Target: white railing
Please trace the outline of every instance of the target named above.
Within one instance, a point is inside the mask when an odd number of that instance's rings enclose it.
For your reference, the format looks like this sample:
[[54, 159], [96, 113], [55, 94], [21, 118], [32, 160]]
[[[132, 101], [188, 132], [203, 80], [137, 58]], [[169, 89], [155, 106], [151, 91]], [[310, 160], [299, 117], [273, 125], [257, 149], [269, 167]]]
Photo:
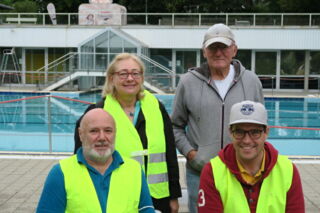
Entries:
[[[151, 26], [155, 25], [166, 26], [209, 26], [215, 23], [224, 23], [231, 26], [245, 27], [248, 26], [271, 26], [275, 27], [294, 26], [320, 27], [320, 13], [126, 13], [126, 23], [121, 25], [146, 25]], [[48, 13], [0, 13], [0, 24], [15, 24], [22, 25], [26, 24], [30, 25], [52, 25], [52, 22]], [[56, 13], [57, 25], [79, 25], [79, 13]]]

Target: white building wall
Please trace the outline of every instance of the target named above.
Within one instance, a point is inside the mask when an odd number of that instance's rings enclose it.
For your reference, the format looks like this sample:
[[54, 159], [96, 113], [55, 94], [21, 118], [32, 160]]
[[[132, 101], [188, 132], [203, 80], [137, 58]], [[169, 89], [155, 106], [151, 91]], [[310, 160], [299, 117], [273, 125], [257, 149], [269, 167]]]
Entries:
[[[90, 38], [104, 29], [100, 27], [67, 27], [63, 26], [45, 27], [38, 26], [32, 27], [18, 27], [1, 25], [0, 28], [0, 47], [76, 47], [82, 42]], [[272, 50], [286, 49], [299, 50], [320, 50], [320, 28], [232, 28], [236, 38], [239, 49]], [[188, 49], [197, 49], [201, 48], [204, 34], [207, 29], [191, 27], [187, 28], [177, 27], [173, 28], [155, 27], [134, 27], [126, 26], [119, 29], [144, 43], [150, 48]]]
[[[320, 28], [315, 29], [297, 28], [293, 29], [257, 28], [234, 28], [233, 31], [235, 35], [238, 46], [241, 49], [258, 49], [269, 50], [287, 49], [298, 50], [320, 50]], [[150, 30], [140, 29], [128, 29], [124, 28], [123, 30], [134, 37], [139, 38], [151, 48], [187, 48], [196, 49], [202, 46], [203, 37], [207, 29], [192, 28], [186, 29], [164, 29], [158, 28]]]
[[33, 27], [6, 27], [0, 26], [0, 47], [59, 47], [66, 48], [73, 47], [77, 47], [80, 42], [91, 37], [95, 34], [102, 30], [99, 28], [82, 28], [58, 27], [41, 27], [37, 26]]

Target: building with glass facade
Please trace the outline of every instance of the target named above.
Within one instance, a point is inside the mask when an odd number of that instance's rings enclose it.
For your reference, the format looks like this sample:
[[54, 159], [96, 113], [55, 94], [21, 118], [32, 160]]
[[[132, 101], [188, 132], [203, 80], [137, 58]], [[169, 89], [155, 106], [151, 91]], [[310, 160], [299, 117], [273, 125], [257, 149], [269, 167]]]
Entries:
[[[228, 24], [234, 32], [239, 51], [236, 57], [247, 68], [258, 74], [265, 90], [280, 91], [299, 93], [319, 93], [320, 86], [320, 15], [304, 14], [306, 22], [301, 23], [301, 17], [288, 21], [283, 14], [269, 14], [266, 19], [260, 20], [256, 14], [250, 14], [241, 18], [226, 14], [210, 20], [204, 14], [179, 16], [175, 14], [153, 15], [143, 14], [144, 19], [133, 18], [128, 15], [128, 24], [119, 26], [80, 26], [70, 22], [54, 25], [40, 20], [35, 23], [7, 23], [5, 14], [0, 14], [0, 66], [1, 75], [0, 82], [1, 86], [13, 85], [18, 86], [36, 86], [42, 89], [53, 90], [64, 88], [82, 90], [99, 87], [103, 84], [106, 67], [115, 54], [122, 52], [129, 52], [136, 53], [141, 56], [147, 67], [146, 78], [147, 87], [155, 87], [165, 92], [174, 92], [180, 77], [190, 67], [198, 66], [204, 61], [201, 48], [204, 34], [211, 24], [222, 22]], [[14, 56], [18, 59], [14, 63]]]

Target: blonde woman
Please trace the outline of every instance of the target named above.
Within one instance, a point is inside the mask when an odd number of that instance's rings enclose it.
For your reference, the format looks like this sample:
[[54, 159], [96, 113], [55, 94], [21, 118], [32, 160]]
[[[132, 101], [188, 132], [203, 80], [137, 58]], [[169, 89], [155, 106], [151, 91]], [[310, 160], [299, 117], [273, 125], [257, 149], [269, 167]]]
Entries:
[[[178, 212], [178, 197], [181, 197], [181, 188], [179, 182], [179, 175], [177, 158], [172, 126], [169, 116], [161, 102], [158, 101], [155, 96], [143, 88], [144, 76], [145, 68], [143, 62], [135, 55], [127, 53], [121, 53], [114, 58], [107, 68], [106, 81], [102, 93], [102, 100], [96, 104], [91, 105], [87, 108], [86, 112], [94, 108], [102, 108], [107, 111], [115, 118], [117, 133], [115, 144], [115, 148], [123, 156], [133, 158], [140, 162], [144, 169], [155, 209], [165, 212]], [[81, 143], [78, 133], [78, 125], [81, 119], [77, 122], [75, 133], [75, 154]], [[130, 176], [127, 180], [130, 181]]]

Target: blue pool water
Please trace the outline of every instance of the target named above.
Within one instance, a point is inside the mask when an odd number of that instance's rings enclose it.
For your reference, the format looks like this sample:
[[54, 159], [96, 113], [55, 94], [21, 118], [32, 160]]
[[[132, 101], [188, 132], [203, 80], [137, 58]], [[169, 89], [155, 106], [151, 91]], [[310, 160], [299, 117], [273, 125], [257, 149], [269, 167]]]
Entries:
[[[74, 147], [73, 137], [74, 127], [76, 121], [82, 114], [89, 104], [72, 101], [68, 99], [50, 97], [42, 97], [35, 99], [24, 100], [8, 103], [0, 103], [0, 151], [4, 151], [45, 152], [49, 151], [58, 152], [72, 152]], [[292, 155], [315, 155], [320, 156], [320, 98], [266, 98], [265, 102], [268, 113], [269, 125], [272, 126], [268, 141], [274, 144], [281, 154]], [[100, 100], [100, 94], [56, 93], [52, 95], [90, 102], [96, 102]], [[0, 102], [17, 99], [48, 95], [41, 93], [0, 93]], [[172, 102], [175, 95], [156, 95], [164, 104], [170, 115], [172, 109]], [[289, 130], [288, 127], [295, 127]], [[48, 124], [50, 120], [51, 125]]]

